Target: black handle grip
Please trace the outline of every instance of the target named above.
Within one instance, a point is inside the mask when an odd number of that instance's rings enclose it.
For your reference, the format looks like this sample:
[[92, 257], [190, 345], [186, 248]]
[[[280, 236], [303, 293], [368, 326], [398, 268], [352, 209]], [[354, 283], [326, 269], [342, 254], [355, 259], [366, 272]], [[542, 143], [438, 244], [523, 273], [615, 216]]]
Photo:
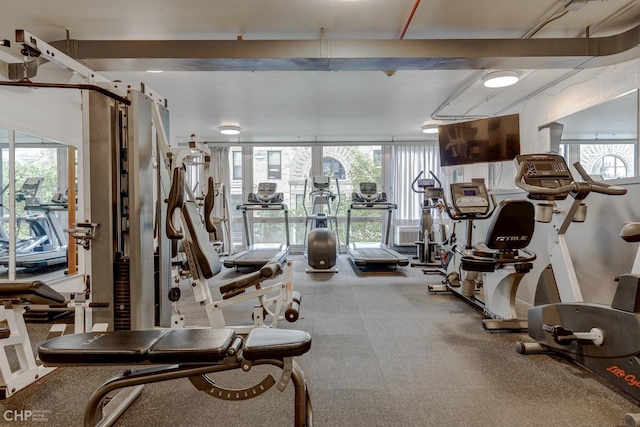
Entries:
[[173, 169], [173, 175], [171, 187], [167, 202], [168, 206], [166, 225], [166, 233], [168, 238], [178, 240], [183, 238], [182, 231], [177, 228], [174, 222], [175, 211], [178, 209], [182, 209], [184, 202], [184, 177], [185, 171], [180, 167], [178, 167]]
[[209, 177], [207, 184], [207, 191], [204, 202], [204, 212], [205, 226], [208, 233], [216, 233], [216, 228], [215, 224], [211, 221], [211, 214], [213, 211], [215, 204], [215, 185], [213, 177]]

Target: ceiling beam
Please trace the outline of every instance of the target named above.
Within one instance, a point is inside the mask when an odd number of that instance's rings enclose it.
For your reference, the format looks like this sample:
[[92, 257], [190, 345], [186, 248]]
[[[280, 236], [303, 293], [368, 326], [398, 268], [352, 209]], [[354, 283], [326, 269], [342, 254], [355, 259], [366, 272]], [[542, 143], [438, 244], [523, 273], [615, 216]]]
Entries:
[[609, 65], [640, 57], [640, 25], [619, 34], [600, 38], [498, 39], [386, 40], [90, 40], [61, 40], [50, 44], [73, 58], [81, 61], [95, 71], [143, 71], [153, 69], [168, 71], [356, 71], [486, 69], [564, 69], [587, 68]]

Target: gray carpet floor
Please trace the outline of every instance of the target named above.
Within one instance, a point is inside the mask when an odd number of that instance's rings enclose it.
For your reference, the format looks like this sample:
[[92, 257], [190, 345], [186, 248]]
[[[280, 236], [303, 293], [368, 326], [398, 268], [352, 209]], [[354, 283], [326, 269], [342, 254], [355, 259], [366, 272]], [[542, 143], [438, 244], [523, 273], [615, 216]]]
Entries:
[[[419, 268], [404, 267], [396, 270], [363, 272], [354, 268], [345, 254], [338, 261], [339, 274], [307, 274], [305, 259], [294, 256], [294, 287], [303, 294], [301, 318], [294, 324], [283, 322], [280, 327], [307, 330], [313, 337], [312, 350], [297, 359], [307, 378], [312, 400], [315, 426], [494, 426], [575, 426], [586, 427], [624, 426], [624, 413], [640, 411], [637, 404], [581, 367], [555, 355], [519, 355], [514, 349], [515, 341], [531, 341], [525, 333], [488, 333], [482, 327], [482, 315], [458, 298], [447, 294], [429, 294], [426, 283], [439, 283], [440, 277], [423, 275]], [[258, 398], [242, 402], [221, 401], [198, 391], [185, 379], [147, 385], [141, 396], [117, 422], [116, 426], [292, 426], [293, 390], [292, 384], [283, 392], [272, 389]], [[60, 368], [7, 400], [0, 401], [0, 426], [81, 426], [85, 402], [99, 385], [124, 369], [117, 367]], [[215, 377], [217, 382], [235, 387], [248, 386], [273, 370], [262, 366], [245, 373], [237, 371], [223, 373]], [[186, 286], [180, 305], [189, 326], [206, 325], [206, 317]], [[230, 324], [250, 322], [250, 306], [238, 305], [229, 309], [225, 315]], [[6, 410], [31, 410], [41, 421], [8, 421], [2, 417]], [[34, 347], [43, 341], [50, 325], [30, 323], [28, 327]], [[213, 292], [225, 280], [238, 274], [232, 269], [226, 269], [210, 282]]]

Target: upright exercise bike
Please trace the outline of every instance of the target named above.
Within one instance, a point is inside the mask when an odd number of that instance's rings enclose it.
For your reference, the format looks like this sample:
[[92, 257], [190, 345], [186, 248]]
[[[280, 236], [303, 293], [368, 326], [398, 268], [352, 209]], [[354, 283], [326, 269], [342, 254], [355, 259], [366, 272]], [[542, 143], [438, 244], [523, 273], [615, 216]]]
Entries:
[[[311, 205], [311, 213], [307, 209], [306, 202], [302, 201], [306, 218], [304, 239], [306, 247], [305, 254], [310, 268], [306, 269], [306, 273], [337, 273], [338, 269], [334, 268], [339, 248], [339, 238], [337, 234], [337, 214], [340, 202], [339, 184], [336, 177], [335, 182], [336, 193], [331, 192], [331, 180], [329, 176], [315, 176], [311, 179], [311, 189], [309, 193]], [[304, 194], [306, 194], [309, 179], [306, 179], [304, 187]]]
[[[544, 205], [539, 205], [537, 217], [549, 223], [554, 215], [558, 220], [550, 237], [550, 265], [542, 271], [535, 293], [534, 306], [528, 311], [529, 334], [537, 343], [517, 343], [516, 350], [523, 354], [551, 351], [571, 358], [633, 397], [640, 401], [640, 275], [637, 270], [633, 273], [620, 276], [611, 305], [584, 302], [567, 244], [565, 234], [572, 222], [583, 221], [586, 214], [584, 200], [593, 192], [608, 195], [624, 195], [627, 189], [592, 180], [579, 163], [573, 165], [585, 182], [574, 181], [565, 160], [560, 156], [547, 154], [517, 156], [519, 168], [515, 184], [528, 193], [528, 197], [545, 201]], [[624, 227], [621, 234], [626, 241], [640, 241], [640, 226], [635, 222]], [[574, 199], [562, 216], [552, 201], [565, 199], [569, 194]], [[625, 419], [628, 426], [640, 426], [640, 414], [627, 414]], [[640, 267], [640, 262], [637, 256], [634, 268]]]

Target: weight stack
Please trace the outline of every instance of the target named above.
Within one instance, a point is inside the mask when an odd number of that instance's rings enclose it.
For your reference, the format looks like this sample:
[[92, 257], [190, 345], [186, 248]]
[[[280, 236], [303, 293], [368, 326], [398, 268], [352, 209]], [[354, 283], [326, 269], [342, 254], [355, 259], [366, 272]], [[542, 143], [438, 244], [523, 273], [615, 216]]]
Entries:
[[130, 264], [129, 259], [123, 257], [114, 261], [114, 330], [131, 330], [131, 313], [130, 290]]

